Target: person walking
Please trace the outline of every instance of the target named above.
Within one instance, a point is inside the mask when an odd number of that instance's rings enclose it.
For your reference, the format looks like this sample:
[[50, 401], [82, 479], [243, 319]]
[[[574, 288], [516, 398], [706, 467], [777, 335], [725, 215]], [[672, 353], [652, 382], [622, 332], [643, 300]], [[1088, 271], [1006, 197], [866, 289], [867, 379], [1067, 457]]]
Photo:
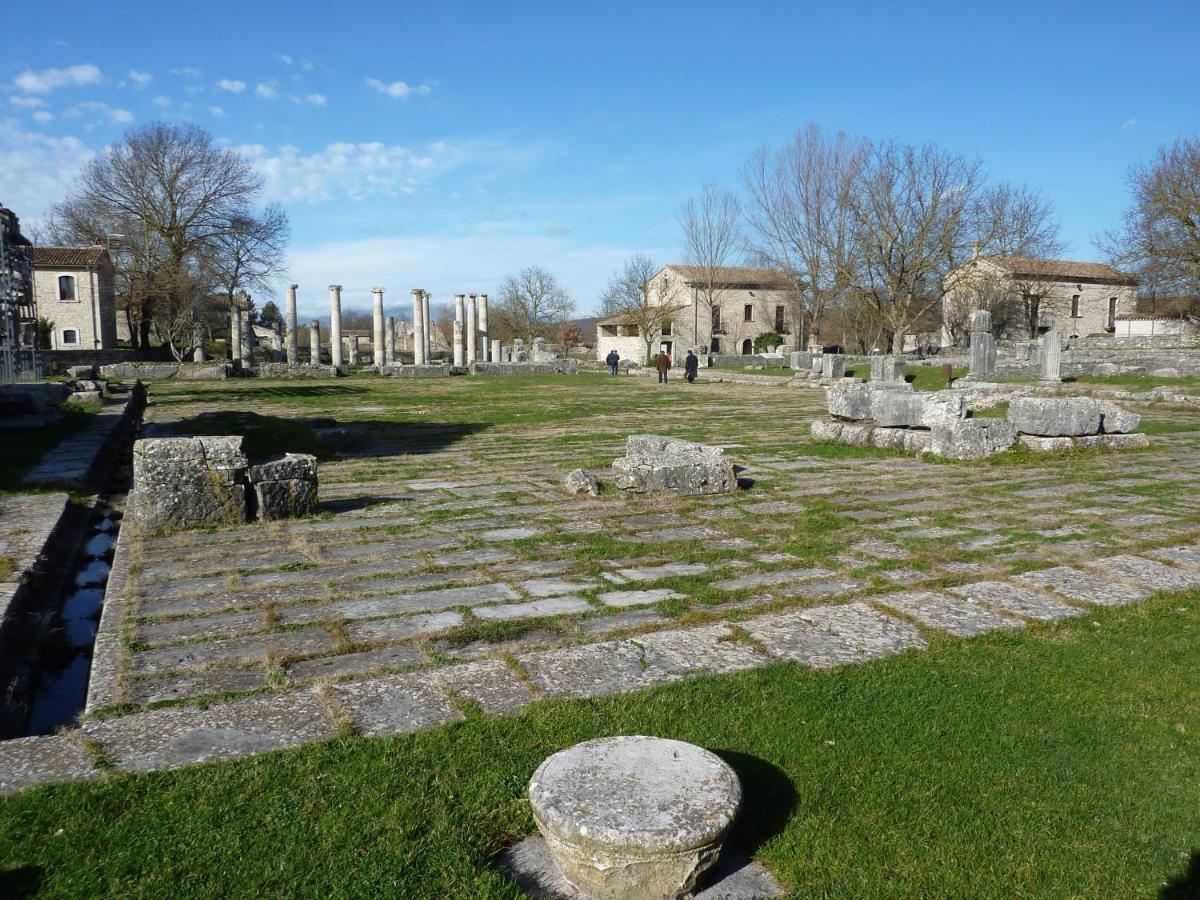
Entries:
[[698, 358], [692, 350], [689, 350], [685, 362], [685, 376], [688, 383], [694, 384], [698, 373]]
[[663, 384], [667, 383], [667, 374], [671, 366], [671, 358], [665, 349], [660, 351], [655, 363], [656, 369], [658, 373], [658, 381]]
[[609, 367], [610, 374], [614, 376], [618, 375], [618, 369], [620, 357], [617, 351], [613, 348], [606, 357], [605, 361]]

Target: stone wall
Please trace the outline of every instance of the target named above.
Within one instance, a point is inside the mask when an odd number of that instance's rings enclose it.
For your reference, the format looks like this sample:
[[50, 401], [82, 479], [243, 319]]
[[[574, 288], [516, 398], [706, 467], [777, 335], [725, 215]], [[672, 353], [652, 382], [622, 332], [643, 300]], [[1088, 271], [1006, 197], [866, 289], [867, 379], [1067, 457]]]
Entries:
[[190, 380], [223, 380], [233, 375], [233, 366], [227, 362], [203, 363], [198, 364], [169, 362], [160, 363], [148, 362], [124, 362], [111, 365], [101, 365], [100, 376], [107, 379], [131, 379], [156, 378]]
[[561, 360], [535, 363], [488, 363], [476, 362], [469, 365], [470, 374], [475, 375], [547, 375], [576, 374], [578, 370], [578, 361], [574, 359]]
[[161, 362], [175, 362], [168, 348], [162, 347], [145, 351], [127, 348], [103, 350], [51, 350], [39, 351], [39, 359], [44, 374], [50, 374], [55, 363], [63, 370], [72, 366], [102, 366], [128, 362], [148, 361]]

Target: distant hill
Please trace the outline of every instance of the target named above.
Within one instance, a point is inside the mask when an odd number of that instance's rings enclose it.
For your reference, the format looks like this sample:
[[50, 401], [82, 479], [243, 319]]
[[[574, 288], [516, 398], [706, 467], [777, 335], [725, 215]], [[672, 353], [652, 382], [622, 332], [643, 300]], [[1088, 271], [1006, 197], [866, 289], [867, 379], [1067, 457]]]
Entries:
[[581, 332], [583, 344], [594, 346], [597, 342], [597, 324], [601, 317], [586, 317], [573, 320]]

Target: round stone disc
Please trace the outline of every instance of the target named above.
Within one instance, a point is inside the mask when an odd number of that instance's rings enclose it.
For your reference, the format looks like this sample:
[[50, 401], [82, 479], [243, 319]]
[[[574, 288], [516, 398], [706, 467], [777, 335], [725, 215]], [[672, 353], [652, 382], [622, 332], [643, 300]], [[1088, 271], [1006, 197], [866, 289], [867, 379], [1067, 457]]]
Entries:
[[741, 787], [735, 772], [719, 757], [699, 747], [682, 741], [642, 736], [620, 736], [587, 741], [551, 755], [538, 767], [529, 784], [530, 801], [539, 827], [571, 843], [654, 852], [684, 850], [706, 845], [720, 838], [732, 822], [741, 800]]

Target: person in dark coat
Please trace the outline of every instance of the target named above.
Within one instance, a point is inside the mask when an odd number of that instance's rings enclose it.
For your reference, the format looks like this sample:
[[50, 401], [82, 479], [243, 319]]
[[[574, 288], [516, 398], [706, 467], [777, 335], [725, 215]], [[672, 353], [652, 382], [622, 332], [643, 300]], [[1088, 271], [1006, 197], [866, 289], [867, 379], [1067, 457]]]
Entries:
[[615, 349], [610, 351], [605, 360], [607, 365], [609, 366], [610, 374], [614, 376], [618, 375], [618, 368], [620, 357]]
[[667, 374], [671, 366], [671, 356], [663, 349], [656, 359], [655, 366], [658, 373], [658, 379], [659, 383], [667, 383]]
[[689, 350], [685, 362], [685, 376], [687, 381], [694, 384], [698, 371], [698, 358], [693, 351]]

